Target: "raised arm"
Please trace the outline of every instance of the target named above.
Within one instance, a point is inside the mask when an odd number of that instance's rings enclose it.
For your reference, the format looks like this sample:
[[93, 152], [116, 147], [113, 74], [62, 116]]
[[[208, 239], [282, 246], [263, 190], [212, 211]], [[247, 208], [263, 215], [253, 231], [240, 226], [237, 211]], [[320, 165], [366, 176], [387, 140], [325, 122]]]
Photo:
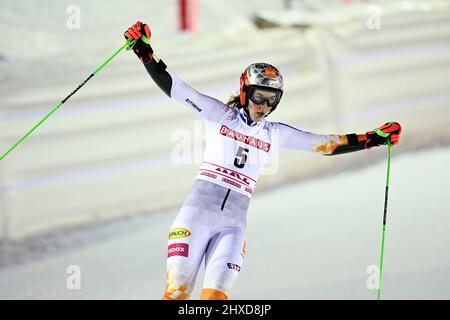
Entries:
[[368, 149], [372, 147], [388, 144], [388, 142], [392, 144], [397, 144], [401, 133], [401, 125], [395, 122], [390, 122], [364, 134], [355, 134], [355, 133], [343, 135], [323, 135], [306, 132], [282, 123], [276, 123], [279, 130], [279, 142], [280, 148], [285, 148], [296, 149], [320, 153], [324, 155], [335, 155]]
[[150, 76], [166, 95], [175, 99], [185, 105], [190, 109], [198, 114], [203, 119], [213, 122], [218, 122], [230, 108], [226, 105], [218, 100], [198, 92], [187, 84], [177, 75], [167, 67], [165, 63], [155, 55], [150, 43], [151, 32], [149, 26], [140, 22], [137, 22], [125, 32], [125, 38], [131, 40], [136, 40], [133, 50], [140, 59]]

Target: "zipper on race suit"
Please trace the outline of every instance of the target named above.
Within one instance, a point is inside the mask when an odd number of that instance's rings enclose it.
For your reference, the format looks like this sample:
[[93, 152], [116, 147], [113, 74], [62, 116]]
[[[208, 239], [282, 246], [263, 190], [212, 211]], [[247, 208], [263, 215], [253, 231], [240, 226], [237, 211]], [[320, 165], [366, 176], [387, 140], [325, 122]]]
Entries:
[[232, 189], [228, 189], [227, 193], [226, 194], [221, 207], [221, 211], [223, 211], [225, 204], [231, 190]]

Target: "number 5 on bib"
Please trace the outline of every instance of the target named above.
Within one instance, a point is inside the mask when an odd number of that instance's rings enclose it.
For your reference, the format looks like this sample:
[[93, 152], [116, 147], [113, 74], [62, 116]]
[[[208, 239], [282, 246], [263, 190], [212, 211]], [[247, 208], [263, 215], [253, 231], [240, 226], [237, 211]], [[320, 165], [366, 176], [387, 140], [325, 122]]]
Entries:
[[247, 160], [249, 149], [248, 149], [241, 147], [240, 146], [236, 154], [236, 156], [234, 162], [234, 166], [241, 169], [244, 167]]

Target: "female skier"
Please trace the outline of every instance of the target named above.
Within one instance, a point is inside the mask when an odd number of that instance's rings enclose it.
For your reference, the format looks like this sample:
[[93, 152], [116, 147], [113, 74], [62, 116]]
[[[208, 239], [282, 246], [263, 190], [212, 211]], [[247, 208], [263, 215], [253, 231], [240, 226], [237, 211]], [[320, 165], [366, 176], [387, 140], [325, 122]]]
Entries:
[[[166, 286], [162, 299], [188, 299], [193, 289], [198, 271], [204, 256], [205, 260], [205, 274], [203, 287], [201, 293], [201, 299], [225, 300], [242, 267], [246, 244], [246, 218], [248, 206], [261, 170], [271, 155], [280, 148], [288, 148], [316, 152], [326, 155], [333, 155], [362, 150], [389, 143], [397, 144], [401, 131], [400, 124], [393, 122], [387, 123], [376, 130], [361, 134], [331, 135], [321, 135], [303, 131], [282, 123], [266, 121], [265, 117], [275, 110], [283, 94], [283, 79], [278, 69], [268, 63], [254, 63], [246, 68], [240, 78], [240, 93], [225, 104], [211, 97], [201, 94], [184, 82], [155, 55], [150, 45], [151, 32], [148, 25], [138, 22], [124, 33], [126, 40], [136, 40], [133, 50], [140, 59], [150, 76], [165, 93], [185, 105], [204, 120], [208, 129], [205, 153], [192, 189], [170, 229], [168, 240], [167, 271]], [[376, 133], [381, 131], [385, 137]]]

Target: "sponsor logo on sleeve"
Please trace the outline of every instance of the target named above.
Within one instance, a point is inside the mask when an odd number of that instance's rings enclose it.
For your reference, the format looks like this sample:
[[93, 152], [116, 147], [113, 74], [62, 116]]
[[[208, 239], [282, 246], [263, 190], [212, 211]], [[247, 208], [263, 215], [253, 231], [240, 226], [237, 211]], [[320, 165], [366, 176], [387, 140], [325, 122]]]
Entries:
[[189, 245], [184, 243], [176, 243], [168, 246], [168, 257], [177, 256], [181, 256], [188, 257], [189, 253]]
[[194, 102], [192, 101], [188, 98], [186, 98], [185, 101], [190, 104], [193, 108], [200, 112], [202, 111], [202, 109], [198, 107], [198, 105]]
[[182, 228], [174, 228], [176, 229], [172, 229], [169, 233], [169, 240], [181, 238], [188, 237], [192, 234], [191, 233], [188, 229]]

